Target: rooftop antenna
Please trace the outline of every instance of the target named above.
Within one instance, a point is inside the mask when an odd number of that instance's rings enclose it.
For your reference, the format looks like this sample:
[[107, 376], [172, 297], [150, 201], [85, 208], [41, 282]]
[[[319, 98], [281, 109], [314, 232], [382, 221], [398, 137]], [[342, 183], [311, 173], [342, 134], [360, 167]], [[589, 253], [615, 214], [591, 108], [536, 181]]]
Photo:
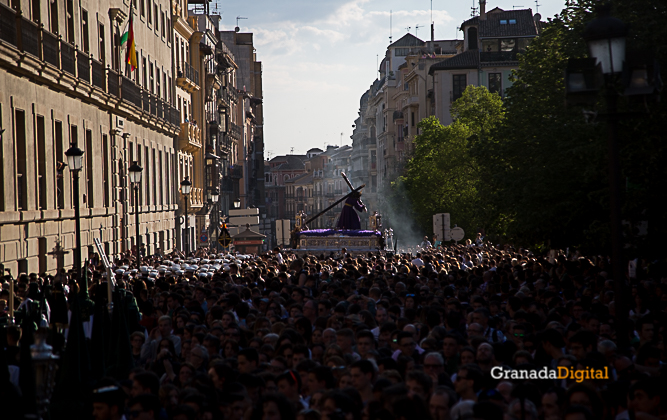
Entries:
[[411, 29], [411, 28], [409, 25], [407, 28], [406, 26], [406, 30], [409, 34]]
[[239, 24], [239, 20], [245, 20], [249, 19], [247, 17], [237, 16], [236, 19], [236, 23], [235, 32], [239, 32], [240, 30]]
[[379, 64], [379, 54], [376, 54], [376, 69], [377, 73], [380, 73]]
[[536, 13], [540, 12], [539, 11], [539, 9], [540, 3], [539, 5], [539, 0], [535, 0], [536, 9]]
[[415, 35], [416, 37], [418, 33], [418, 29], [424, 26], [422, 25], [417, 24], [416, 26], [415, 24]]
[[517, 8], [522, 8], [525, 6], [513, 6], [513, 10]]
[[343, 143], [343, 137], [344, 133], [342, 131], [340, 134], [340, 144], [342, 147]]
[[478, 8], [476, 6], [476, 2], [477, 1], [473, 0], [473, 6], [471, 8], [471, 17], [473, 17], [477, 16], [478, 12]]
[[433, 0], [431, 0], [431, 8], [430, 13], [431, 11], [431, 42], [434, 42], [434, 27], [433, 14], [433, 10], [432, 3], [433, 5]]
[[392, 10], [390, 10], [390, 31], [389, 42], [391, 45], [392, 41]]
[[293, 155], [294, 149], [294, 147], [291, 147], [290, 150], [290, 154]]

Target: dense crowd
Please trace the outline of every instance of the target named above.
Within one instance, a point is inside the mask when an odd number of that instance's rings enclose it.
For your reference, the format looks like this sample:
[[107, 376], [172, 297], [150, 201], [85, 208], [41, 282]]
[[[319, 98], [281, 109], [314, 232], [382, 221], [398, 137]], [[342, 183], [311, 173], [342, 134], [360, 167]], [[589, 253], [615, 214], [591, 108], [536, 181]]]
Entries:
[[[633, 295], [623, 297], [628, 303], [628, 349], [617, 348], [614, 287], [608, 258], [564, 254], [534, 255], [529, 250], [492, 246], [484, 243], [431, 247], [428, 241], [419, 253], [349, 255], [344, 249], [334, 255], [302, 256], [277, 249], [261, 255], [216, 254], [203, 249], [187, 258], [179, 253], [144, 257], [138, 269], [130, 253], [113, 261], [117, 289], [124, 289], [133, 302], [127, 309], [130, 361], [127, 376], [99, 378], [81, 399], [89, 402], [88, 411], [95, 420], [140, 419], [385, 420], [396, 419], [573, 420], [666, 418], [665, 353], [667, 294], [667, 277], [659, 265], [638, 259], [634, 272], [626, 274]], [[16, 307], [28, 296], [32, 284], [50, 284], [66, 298], [78, 285], [65, 271], [55, 276], [18, 275]], [[90, 293], [106, 289], [106, 272], [97, 257], [88, 263]], [[9, 328], [6, 347], [10, 365], [18, 365], [19, 329]], [[590, 376], [535, 377], [539, 371], [590, 372]], [[56, 320], [59, 303], [53, 299], [47, 323], [68, 322]], [[9, 299], [7, 275], [0, 299]]]

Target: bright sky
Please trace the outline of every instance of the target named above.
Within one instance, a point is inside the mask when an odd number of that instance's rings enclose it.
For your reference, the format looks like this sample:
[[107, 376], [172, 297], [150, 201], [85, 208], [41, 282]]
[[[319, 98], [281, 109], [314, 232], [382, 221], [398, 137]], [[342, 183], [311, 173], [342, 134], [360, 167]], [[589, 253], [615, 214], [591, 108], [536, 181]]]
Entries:
[[[238, 21], [242, 32], [253, 32], [257, 58], [263, 65], [265, 158], [288, 153], [301, 154], [313, 147], [323, 147], [328, 144], [351, 144], [352, 125], [357, 116], [360, 97], [377, 77], [377, 57], [383, 57], [389, 42], [391, 9], [393, 41], [399, 40], [408, 30], [423, 40], [430, 40], [431, 0], [217, 0], [217, 12], [223, 16], [221, 30], [234, 30], [237, 15], [248, 19]], [[462, 33], [456, 28], [470, 16], [474, 0], [433, 0], [433, 20], [435, 24], [435, 39], [462, 39]], [[487, 0], [487, 11], [497, 7], [507, 10], [514, 8], [531, 8], [535, 12], [535, 0]], [[540, 0], [539, 12], [544, 20], [557, 14], [564, 6], [565, 0]], [[212, 3], [209, 10], [216, 13], [216, 4]]]

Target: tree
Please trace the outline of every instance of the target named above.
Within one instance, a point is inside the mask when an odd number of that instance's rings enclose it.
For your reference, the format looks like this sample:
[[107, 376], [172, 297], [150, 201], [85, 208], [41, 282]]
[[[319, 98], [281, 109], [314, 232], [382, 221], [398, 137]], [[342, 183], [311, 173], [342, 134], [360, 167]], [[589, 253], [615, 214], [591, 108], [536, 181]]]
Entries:
[[404, 186], [411, 201], [420, 226], [427, 232], [431, 231], [432, 214], [447, 212], [452, 215], [452, 221], [464, 228], [471, 235], [482, 227], [488, 226], [490, 216], [496, 212], [491, 211], [480, 191], [481, 186], [480, 169], [475, 157], [471, 153], [471, 146], [481, 138], [490, 137], [505, 116], [502, 101], [498, 95], [489, 93], [485, 87], [468, 86], [461, 97], [454, 104], [453, 109], [454, 123], [444, 127], [434, 116], [423, 120], [417, 125], [422, 133], [415, 138], [415, 151], [406, 168], [406, 173], [393, 186]]

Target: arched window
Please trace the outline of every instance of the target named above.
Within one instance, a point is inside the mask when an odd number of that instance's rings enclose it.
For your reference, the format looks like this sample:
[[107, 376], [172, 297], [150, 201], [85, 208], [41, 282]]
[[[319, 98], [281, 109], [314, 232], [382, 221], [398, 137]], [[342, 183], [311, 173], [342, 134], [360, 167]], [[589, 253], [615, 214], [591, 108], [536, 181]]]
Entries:
[[477, 50], [478, 48], [478, 42], [477, 29], [476, 27], [472, 27], [468, 29], [468, 50]]

